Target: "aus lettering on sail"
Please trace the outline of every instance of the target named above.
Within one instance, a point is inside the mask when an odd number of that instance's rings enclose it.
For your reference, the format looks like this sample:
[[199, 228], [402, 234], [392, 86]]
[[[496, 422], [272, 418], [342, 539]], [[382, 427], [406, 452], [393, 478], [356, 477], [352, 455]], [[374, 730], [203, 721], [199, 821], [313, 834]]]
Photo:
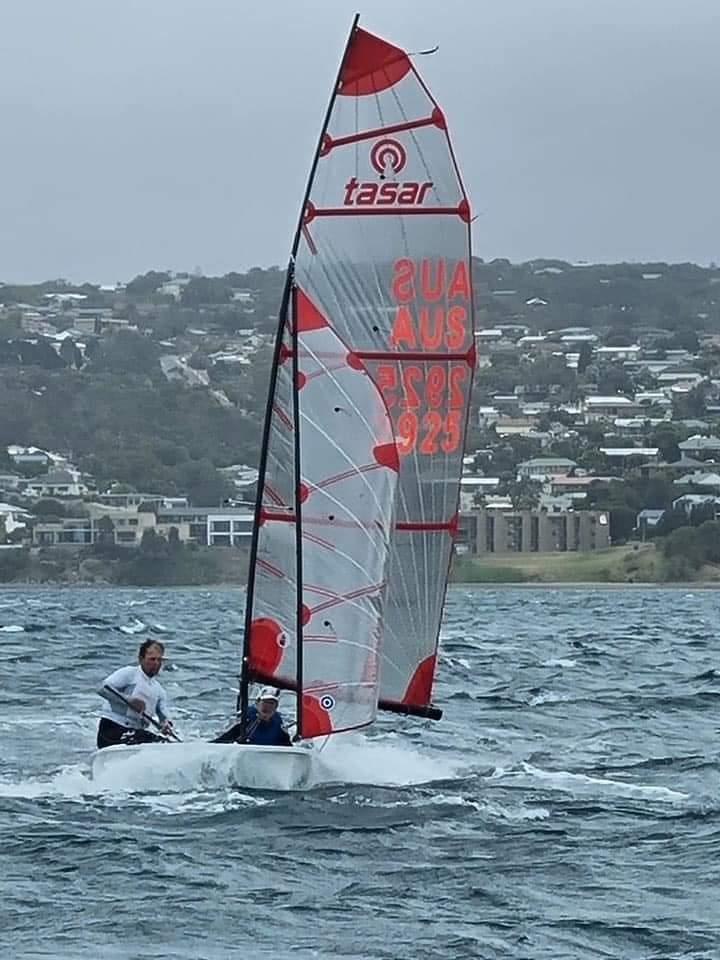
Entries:
[[472, 347], [472, 333], [470, 319], [470, 282], [466, 260], [449, 263], [444, 259], [424, 259], [418, 263], [408, 258], [402, 258], [394, 262], [391, 295], [396, 308], [389, 346], [396, 349], [429, 352], [440, 351], [462, 353]]
[[394, 262], [390, 293], [395, 307], [389, 338], [390, 352], [397, 354], [398, 361], [378, 364], [376, 378], [393, 421], [398, 452], [404, 457], [412, 453], [423, 455], [452, 454], [461, 448], [464, 417], [475, 359], [470, 310], [471, 289], [467, 261], [449, 262], [442, 258], [417, 260], [402, 258]]

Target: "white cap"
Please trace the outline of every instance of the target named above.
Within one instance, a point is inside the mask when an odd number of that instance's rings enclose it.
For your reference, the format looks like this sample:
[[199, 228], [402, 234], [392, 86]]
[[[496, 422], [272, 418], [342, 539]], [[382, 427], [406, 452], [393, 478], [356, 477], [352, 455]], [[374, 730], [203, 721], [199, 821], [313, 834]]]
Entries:
[[256, 699], [258, 700], [273, 700], [279, 703], [279, 691], [273, 687], [267, 686], [262, 688]]

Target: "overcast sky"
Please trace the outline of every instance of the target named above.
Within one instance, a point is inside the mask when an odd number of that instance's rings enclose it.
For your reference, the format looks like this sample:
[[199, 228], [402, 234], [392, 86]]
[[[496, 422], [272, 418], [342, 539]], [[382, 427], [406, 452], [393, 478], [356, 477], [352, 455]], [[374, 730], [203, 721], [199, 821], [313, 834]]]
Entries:
[[417, 64], [446, 114], [475, 214], [474, 243], [477, 255], [513, 259], [720, 261], [720, 0], [363, 0], [94, 0], [4, 0], [0, 8], [0, 280], [24, 282], [60, 277], [97, 282], [124, 280], [149, 269], [202, 270], [207, 274], [285, 263], [314, 146], [352, 16], [358, 9], [363, 26], [412, 51], [440, 44], [438, 53]]

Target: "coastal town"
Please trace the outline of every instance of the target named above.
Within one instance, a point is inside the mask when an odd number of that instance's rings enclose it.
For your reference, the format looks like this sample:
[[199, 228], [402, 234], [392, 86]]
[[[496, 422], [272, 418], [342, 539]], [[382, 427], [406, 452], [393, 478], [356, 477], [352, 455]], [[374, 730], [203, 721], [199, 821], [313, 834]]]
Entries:
[[[717, 333], [719, 269], [684, 265], [594, 265], [542, 260], [520, 265], [474, 261], [477, 362], [455, 540], [456, 558], [484, 562], [515, 555], [591, 554], [624, 545], [658, 543], [668, 555], [681, 554], [673, 574], [681, 579], [716, 559], [692, 540], [693, 532], [716, 519], [720, 505], [720, 337]], [[25, 287], [0, 284], [0, 358], [4, 407], [0, 477], [0, 539], [3, 550], [29, 555], [89, 554], [98, 549], [140, 550], [160, 541], [211, 550], [228, 547], [247, 553], [252, 533], [260, 429], [283, 278], [282, 270], [256, 270], [218, 277], [152, 271], [125, 284], [75, 286], [61, 280]], [[100, 381], [122, 392], [122, 403], [111, 404], [100, 429], [71, 408], [77, 397]], [[218, 442], [198, 451], [177, 437], [194, 429], [201, 438], [208, 426], [181, 419], [174, 433], [162, 426], [172, 407], [184, 402], [216, 424]], [[143, 441], [122, 409], [135, 389], [138, 408], [160, 397]], [[7, 562], [5, 579], [12, 579], [14, 566]], [[92, 416], [103, 401], [96, 392]], [[60, 394], [67, 409], [57, 411]]]

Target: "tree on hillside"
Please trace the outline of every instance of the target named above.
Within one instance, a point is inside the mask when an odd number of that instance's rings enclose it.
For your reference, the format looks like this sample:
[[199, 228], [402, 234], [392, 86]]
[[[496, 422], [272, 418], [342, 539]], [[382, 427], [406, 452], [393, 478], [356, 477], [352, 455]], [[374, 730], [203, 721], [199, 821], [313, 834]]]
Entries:
[[614, 347], [622, 347], [634, 345], [635, 340], [634, 336], [628, 330], [616, 328], [609, 333], [605, 339], [605, 346]]
[[232, 295], [232, 290], [223, 278], [209, 277], [195, 277], [182, 289], [181, 301], [184, 307], [196, 307], [211, 304], [222, 304], [230, 302]]
[[48, 341], [40, 338], [36, 341], [24, 340], [17, 341], [17, 351], [23, 365], [37, 365], [47, 370], [54, 370], [66, 366], [65, 360], [58, 355]]
[[506, 486], [506, 490], [511, 499], [514, 510], [535, 509], [538, 505], [540, 498], [542, 485], [539, 482], [523, 478], [524, 479], [509, 482]]
[[97, 531], [96, 543], [101, 546], [110, 545], [114, 545], [115, 541], [115, 524], [108, 515], [103, 515], [98, 521], [96, 525]]
[[140, 545], [140, 551], [149, 557], [162, 558], [168, 556], [168, 541], [153, 529], [148, 527], [143, 533]]
[[686, 394], [675, 397], [673, 401], [673, 416], [677, 419], [685, 419], [700, 418], [705, 415], [707, 402], [707, 398], [710, 387], [707, 381], [701, 381]]
[[209, 460], [200, 460], [196, 461], [187, 461], [178, 467], [179, 486], [186, 492], [191, 503], [195, 506], [219, 506], [233, 494], [234, 486], [218, 472]]
[[189, 358], [188, 364], [192, 369], [199, 370], [207, 370], [211, 366], [211, 362], [208, 357], [207, 353], [200, 348], [197, 348]]
[[591, 344], [587, 341], [583, 341], [580, 346], [578, 358], [577, 371], [578, 375], [582, 375], [586, 370], [591, 362], [592, 362], [593, 352]]
[[675, 556], [681, 556], [691, 564], [696, 570], [704, 561], [704, 552], [703, 541], [699, 535], [698, 530], [689, 526], [683, 526], [674, 530], [666, 537], [661, 546], [663, 554], [668, 558]]
[[633, 393], [634, 388], [633, 381], [623, 367], [610, 363], [599, 365], [598, 378], [598, 389], [600, 394], [610, 396], [618, 394], [627, 395]]
[[130, 297], [139, 299], [144, 298], [152, 294], [164, 283], [170, 280], [170, 273], [151, 270], [144, 274], [136, 276], [133, 280], [128, 283], [126, 287], [126, 294]]
[[93, 365], [95, 369], [121, 374], [138, 373], [160, 375], [158, 347], [146, 337], [134, 331], [122, 330], [101, 341], [97, 354], [93, 359]]
[[83, 362], [82, 353], [69, 337], [62, 341], [60, 348], [60, 356], [68, 367], [73, 367], [76, 369], [81, 369]]
[[630, 507], [625, 505], [612, 507], [609, 512], [610, 518], [610, 534], [613, 544], [618, 544], [625, 543], [631, 536], [635, 526], [636, 518], [636, 511]]
[[666, 463], [673, 463], [680, 459], [681, 453], [680, 449], [678, 445], [685, 437], [687, 432], [682, 428], [667, 421], [656, 426], [650, 435], [650, 444], [657, 447], [661, 456]]
[[61, 501], [50, 498], [46, 498], [36, 501], [33, 505], [32, 512], [35, 516], [45, 518], [53, 517], [60, 518], [64, 517], [66, 513], [65, 505]]

